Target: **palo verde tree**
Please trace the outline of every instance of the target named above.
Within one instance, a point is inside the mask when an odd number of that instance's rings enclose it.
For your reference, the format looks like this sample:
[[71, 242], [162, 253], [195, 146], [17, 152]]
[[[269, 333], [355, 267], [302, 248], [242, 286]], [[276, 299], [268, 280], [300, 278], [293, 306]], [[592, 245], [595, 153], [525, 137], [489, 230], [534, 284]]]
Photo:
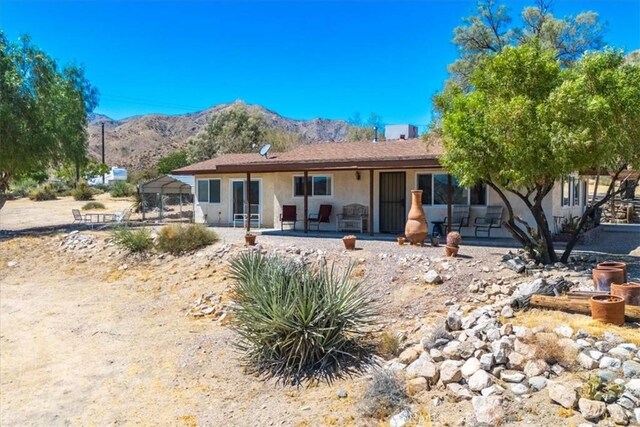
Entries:
[[0, 200], [4, 200], [3, 196], [11, 180], [30, 173], [45, 170], [49, 167], [67, 161], [78, 163], [86, 161], [87, 136], [86, 129], [87, 115], [97, 104], [98, 92], [85, 78], [82, 68], [70, 65], [61, 70], [52, 58], [32, 44], [26, 35], [17, 43], [12, 43], [0, 31]]
[[[483, 181], [500, 196], [506, 207], [508, 215], [505, 225], [512, 235], [540, 261], [546, 263], [558, 261], [543, 203], [559, 179], [575, 171], [590, 170], [614, 171], [614, 180], [630, 165], [638, 165], [640, 160], [640, 67], [625, 63], [622, 53], [611, 50], [586, 54], [569, 68], [565, 68], [556, 51], [546, 47], [540, 40], [532, 39], [521, 46], [504, 46], [498, 54], [483, 56], [468, 79], [468, 88], [452, 83], [434, 100], [441, 114], [440, 129], [445, 149], [442, 161], [445, 167], [465, 185], [470, 186]], [[595, 209], [605, 203], [616, 192], [613, 181], [606, 196], [585, 211], [561, 259], [566, 261], [582, 229]], [[535, 227], [516, 215], [508, 194], [515, 196], [529, 211], [535, 222]]]

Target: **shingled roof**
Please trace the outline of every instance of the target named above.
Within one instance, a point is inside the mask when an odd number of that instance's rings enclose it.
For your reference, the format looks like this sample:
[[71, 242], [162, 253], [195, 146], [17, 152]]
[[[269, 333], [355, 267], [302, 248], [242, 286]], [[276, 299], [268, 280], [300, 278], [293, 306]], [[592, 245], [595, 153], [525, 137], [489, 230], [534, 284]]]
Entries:
[[377, 143], [367, 142], [318, 143], [302, 144], [289, 151], [280, 153], [270, 153], [266, 158], [257, 153], [233, 154], [228, 154], [178, 169], [171, 173], [178, 175], [191, 175], [215, 173], [264, 172], [309, 171], [320, 170], [414, 168], [434, 168], [439, 167], [438, 159], [442, 153], [441, 144], [437, 140], [428, 142], [418, 139], [383, 141]]

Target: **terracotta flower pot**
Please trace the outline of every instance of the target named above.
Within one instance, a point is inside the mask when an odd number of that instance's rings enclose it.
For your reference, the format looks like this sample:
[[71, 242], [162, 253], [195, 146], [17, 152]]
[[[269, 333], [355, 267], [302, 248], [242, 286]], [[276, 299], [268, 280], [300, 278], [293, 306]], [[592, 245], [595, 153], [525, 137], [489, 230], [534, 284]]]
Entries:
[[620, 326], [624, 324], [625, 318], [625, 303], [624, 299], [618, 296], [610, 295], [599, 295], [591, 297], [591, 313], [593, 319]]
[[346, 250], [355, 250], [356, 240], [357, 238], [354, 236], [346, 236], [342, 238]]
[[422, 244], [428, 235], [428, 231], [425, 213], [422, 207], [422, 203], [421, 198], [422, 194], [422, 190], [412, 190], [412, 202], [405, 228], [405, 235], [412, 244]]
[[405, 244], [405, 237], [397, 237], [398, 246], [399, 245], [401, 246]]
[[620, 297], [624, 299], [626, 305], [636, 306], [640, 306], [640, 283], [632, 282], [627, 282], [621, 284], [613, 283], [611, 286], [611, 294]]
[[448, 257], [456, 257], [458, 253], [459, 248], [457, 247], [446, 245], [445, 248], [445, 255]]
[[594, 285], [595, 290], [609, 292], [611, 287], [611, 283], [624, 283], [624, 272], [621, 268], [605, 267], [598, 267], [592, 270], [592, 274]]
[[256, 236], [255, 234], [248, 234], [246, 235], [245, 236], [245, 242], [247, 246], [255, 246]]
[[626, 263], [622, 262], [610, 261], [612, 262], [602, 262], [597, 264], [597, 268], [618, 268], [623, 270], [624, 274], [624, 282], [627, 282], [628, 278], [627, 273], [627, 267]]

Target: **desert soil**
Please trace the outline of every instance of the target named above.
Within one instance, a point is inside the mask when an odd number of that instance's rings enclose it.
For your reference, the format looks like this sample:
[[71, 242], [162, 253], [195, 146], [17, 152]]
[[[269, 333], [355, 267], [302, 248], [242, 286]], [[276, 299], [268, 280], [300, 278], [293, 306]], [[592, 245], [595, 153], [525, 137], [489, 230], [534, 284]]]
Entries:
[[[108, 242], [108, 231], [81, 231], [96, 243], [94, 248], [65, 250], [63, 232], [31, 236], [10, 236], [0, 240], [0, 424], [5, 425], [218, 425], [237, 426], [270, 425], [302, 426], [329, 425], [377, 425], [377, 421], [360, 417], [359, 407], [367, 382], [367, 374], [299, 388], [274, 384], [246, 373], [234, 344], [236, 336], [229, 326], [210, 317], [196, 318], [184, 314], [200, 295], [214, 293], [228, 301], [231, 282], [226, 276], [228, 258], [219, 256], [221, 248], [230, 248], [231, 253], [242, 250], [242, 230], [218, 229], [222, 241], [193, 254], [180, 257], [152, 255], [144, 258], [127, 255]], [[447, 312], [445, 300], [462, 300], [472, 277], [484, 278], [509, 277], [516, 273], [496, 268], [507, 248], [464, 247], [464, 258], [441, 260], [442, 248], [398, 246], [395, 242], [359, 241], [360, 251], [346, 253], [337, 239], [258, 236], [258, 241], [266, 251], [285, 250], [293, 244], [302, 249], [323, 250], [327, 258], [341, 264], [356, 263], [355, 275], [368, 281], [384, 310], [381, 328], [391, 332], [415, 332], [416, 324], [426, 324]], [[2, 212], [2, 226], [19, 224], [25, 228], [43, 224], [39, 221], [66, 221], [75, 202], [67, 200], [48, 202], [57, 216], [40, 212], [42, 204], [20, 200], [8, 202]], [[435, 425], [455, 425], [471, 412], [469, 402], [430, 407], [431, 395], [424, 397], [425, 411], [432, 415]], [[442, 286], [427, 285], [421, 280], [424, 261], [412, 262], [415, 256], [430, 257], [432, 263], [450, 262], [450, 275]], [[511, 421], [524, 425], [536, 425], [558, 415], [539, 402], [540, 394], [522, 404], [523, 419]], [[130, 202], [106, 200], [109, 209], [117, 211]], [[342, 387], [349, 395], [341, 400], [336, 393]]]

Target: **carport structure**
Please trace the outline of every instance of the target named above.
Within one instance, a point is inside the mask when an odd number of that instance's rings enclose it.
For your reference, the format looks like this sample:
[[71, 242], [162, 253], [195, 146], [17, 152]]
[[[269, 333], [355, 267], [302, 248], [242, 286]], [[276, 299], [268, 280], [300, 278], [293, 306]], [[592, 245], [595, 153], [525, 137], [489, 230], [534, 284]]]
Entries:
[[[170, 175], [163, 175], [138, 185], [138, 190], [141, 195], [148, 194], [154, 194], [159, 195], [160, 204], [159, 219], [162, 220], [164, 208], [163, 203], [163, 195], [180, 195], [180, 215], [182, 218], [182, 194], [191, 194], [192, 190], [192, 186]], [[142, 204], [142, 219], [145, 220], [145, 213], [146, 209], [144, 201]]]

